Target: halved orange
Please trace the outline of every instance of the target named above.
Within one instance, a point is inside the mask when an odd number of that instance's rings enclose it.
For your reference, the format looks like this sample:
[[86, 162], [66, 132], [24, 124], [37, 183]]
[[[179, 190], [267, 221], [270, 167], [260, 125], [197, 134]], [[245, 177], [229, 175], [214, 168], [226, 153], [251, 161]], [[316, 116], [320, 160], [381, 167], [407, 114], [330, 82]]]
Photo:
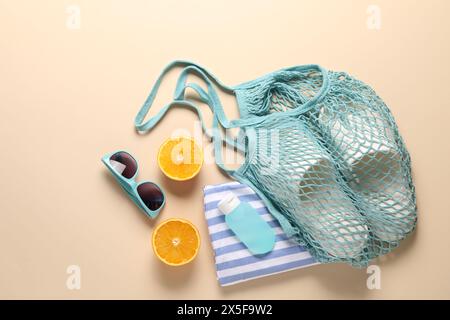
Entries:
[[164, 174], [171, 179], [181, 181], [189, 180], [197, 175], [201, 168], [203, 163], [203, 154], [202, 150], [195, 142], [192, 138], [182, 137], [168, 138], [161, 146], [158, 153], [158, 165]]
[[157, 257], [163, 262], [172, 266], [178, 266], [186, 264], [193, 260], [196, 256], [199, 250], [200, 244], [200, 237], [197, 228], [190, 222], [184, 219], [178, 219], [174, 218], [165, 221], [158, 225], [154, 231], [152, 237], [152, 241], [153, 249]]

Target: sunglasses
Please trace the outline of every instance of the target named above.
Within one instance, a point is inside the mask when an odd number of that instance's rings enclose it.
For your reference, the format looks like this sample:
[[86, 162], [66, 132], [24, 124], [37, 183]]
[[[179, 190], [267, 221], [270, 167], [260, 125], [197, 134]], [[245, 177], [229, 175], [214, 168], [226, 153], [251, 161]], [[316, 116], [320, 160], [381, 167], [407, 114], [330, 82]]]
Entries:
[[145, 214], [151, 218], [155, 218], [164, 205], [165, 203], [165, 196], [163, 190], [155, 183], [147, 181], [137, 183], [135, 179], [138, 171], [138, 163], [130, 154], [124, 151], [119, 151], [103, 156], [102, 161], [112, 173], [121, 186], [127, 193], [137, 206], [143, 210]]

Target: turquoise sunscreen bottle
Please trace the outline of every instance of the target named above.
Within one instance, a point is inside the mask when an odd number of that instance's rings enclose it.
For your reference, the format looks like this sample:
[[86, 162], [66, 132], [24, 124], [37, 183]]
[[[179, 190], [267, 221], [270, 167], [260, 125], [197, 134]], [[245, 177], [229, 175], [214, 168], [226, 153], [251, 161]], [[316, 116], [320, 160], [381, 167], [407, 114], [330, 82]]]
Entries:
[[259, 215], [257, 211], [247, 203], [242, 203], [234, 193], [229, 193], [219, 202], [218, 206], [219, 210], [225, 215], [225, 221], [231, 230], [233, 231], [240, 241], [244, 243], [245, 245], [253, 255], [258, 255], [265, 254], [273, 250], [275, 243], [275, 234], [273, 230], [263, 218]]

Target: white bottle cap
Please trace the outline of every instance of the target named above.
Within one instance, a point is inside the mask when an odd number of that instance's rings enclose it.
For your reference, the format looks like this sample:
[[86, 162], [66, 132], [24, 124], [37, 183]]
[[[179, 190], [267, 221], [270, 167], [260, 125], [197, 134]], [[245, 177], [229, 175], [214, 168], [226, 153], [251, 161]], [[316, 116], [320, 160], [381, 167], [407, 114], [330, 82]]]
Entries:
[[230, 192], [231, 193], [226, 194], [224, 198], [218, 203], [218, 207], [221, 212], [226, 215], [227, 214], [231, 213], [240, 203], [240, 201], [237, 196]]

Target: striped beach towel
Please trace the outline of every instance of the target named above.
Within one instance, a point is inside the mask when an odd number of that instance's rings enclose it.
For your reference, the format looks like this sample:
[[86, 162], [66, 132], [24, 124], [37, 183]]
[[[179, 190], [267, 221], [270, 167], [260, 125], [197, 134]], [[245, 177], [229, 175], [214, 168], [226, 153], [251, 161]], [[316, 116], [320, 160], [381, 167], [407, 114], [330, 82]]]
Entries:
[[[282, 230], [277, 220], [268, 211], [263, 202], [255, 192], [246, 185], [234, 182], [217, 185], [209, 185], [204, 187], [204, 200], [205, 214], [211, 241], [215, 256], [216, 271], [218, 280], [221, 286], [225, 286], [249, 280], [317, 264], [305, 248], [288, 239]], [[243, 202], [247, 202], [256, 209], [263, 219], [269, 223], [276, 233], [276, 242], [273, 251], [263, 256], [254, 256], [250, 252], [238, 239], [225, 223], [224, 215], [217, 209], [217, 204], [228, 192], [232, 192]]]

